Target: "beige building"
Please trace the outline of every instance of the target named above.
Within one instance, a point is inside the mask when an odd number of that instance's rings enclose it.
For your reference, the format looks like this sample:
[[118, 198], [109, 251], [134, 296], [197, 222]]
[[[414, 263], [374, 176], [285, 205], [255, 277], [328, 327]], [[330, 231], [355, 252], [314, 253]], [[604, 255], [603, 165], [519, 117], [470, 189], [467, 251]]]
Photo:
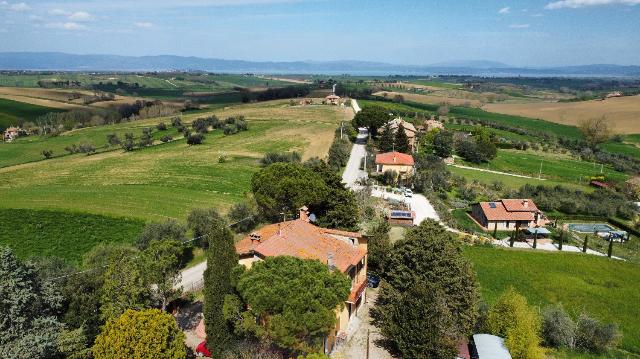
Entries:
[[414, 173], [414, 160], [411, 155], [398, 152], [390, 152], [386, 153], [377, 154], [375, 159], [376, 171], [378, 173], [383, 173], [389, 171], [393, 171], [399, 174], [400, 177], [404, 179], [411, 177]]
[[413, 124], [409, 122], [405, 121], [401, 118], [397, 118], [391, 121], [386, 124], [391, 130], [395, 134], [400, 126], [403, 127], [408, 138], [410, 147], [412, 152], [415, 151], [415, 147], [416, 141], [417, 130]]
[[9, 142], [18, 137], [19, 133], [19, 129], [14, 127], [8, 127], [4, 132], [4, 136], [3, 134], [4, 141]]
[[236, 250], [240, 258], [239, 263], [249, 268], [256, 262], [270, 256], [292, 256], [304, 259], [315, 259], [327, 264], [330, 269], [340, 271], [351, 278], [351, 291], [342, 308], [336, 308], [336, 325], [334, 329], [325, 340], [325, 353], [333, 351], [337, 337], [346, 337], [348, 333], [348, 327], [351, 320], [355, 317], [365, 301], [365, 293], [367, 286], [367, 240], [360, 233], [321, 228], [310, 223], [307, 208], [302, 208], [298, 219], [265, 226], [251, 233], [236, 244]]
[[534, 202], [530, 199], [502, 199], [502, 200], [491, 202], [481, 202], [472, 206], [472, 215], [480, 225], [481, 225], [487, 230], [492, 230], [511, 231], [517, 228], [523, 229], [531, 227], [537, 227], [546, 225], [549, 222], [543, 212], [538, 209]]

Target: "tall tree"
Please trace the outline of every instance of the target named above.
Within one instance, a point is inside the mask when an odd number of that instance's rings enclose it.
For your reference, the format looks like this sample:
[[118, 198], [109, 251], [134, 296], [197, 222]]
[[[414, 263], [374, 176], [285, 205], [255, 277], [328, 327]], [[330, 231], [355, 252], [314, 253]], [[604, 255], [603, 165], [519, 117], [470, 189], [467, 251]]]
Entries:
[[139, 237], [137, 243], [139, 248], [144, 249], [149, 245], [151, 241], [158, 240], [172, 240], [181, 242], [186, 240], [186, 228], [173, 219], [170, 219], [163, 222], [153, 222], [146, 225]]
[[283, 348], [303, 353], [316, 352], [322, 349], [323, 339], [335, 325], [335, 309], [342, 306], [349, 294], [351, 282], [349, 278], [339, 271], [329, 271], [326, 265], [316, 260], [305, 260], [289, 256], [267, 257], [264, 261], [255, 263], [251, 269], [240, 276], [237, 289], [244, 304], [235, 299], [237, 308], [248, 308], [241, 316], [242, 320], [234, 321], [236, 325], [250, 330], [253, 335], [273, 342]]
[[185, 248], [180, 243], [170, 240], [152, 241], [148, 248], [143, 251], [142, 256], [144, 275], [147, 279], [148, 283], [152, 284], [156, 287], [154, 291], [160, 303], [162, 311], [164, 311], [170, 300], [180, 293], [173, 288], [178, 283], [181, 269], [183, 264], [180, 258]]
[[43, 282], [32, 267], [26, 265], [19, 261], [8, 247], [0, 247], [0, 357], [23, 359], [50, 357], [57, 349], [57, 339], [62, 326], [57, 318], [62, 308], [63, 297], [56, 291], [51, 283]]
[[[426, 220], [406, 234], [405, 238], [395, 243], [387, 257], [381, 277], [387, 282], [388, 286], [382, 288], [380, 295], [372, 311], [372, 315], [391, 347], [399, 351], [410, 347], [406, 340], [415, 340], [414, 345], [419, 345], [423, 337], [420, 331], [427, 330], [426, 327], [417, 328], [410, 321], [399, 323], [389, 322], [386, 312], [400, 310], [401, 301], [393, 294], [410, 292], [415, 286], [429, 283], [429, 290], [444, 298], [432, 300], [438, 303], [446, 303], [447, 311], [438, 309], [443, 314], [450, 313], [450, 325], [445, 326], [442, 322], [424, 323], [433, 332], [437, 331], [447, 338], [454, 336], [462, 337], [470, 334], [477, 316], [478, 287], [474, 273], [468, 261], [462, 256], [460, 240], [454, 237], [435, 221]], [[392, 334], [406, 331], [401, 337]], [[412, 352], [404, 352], [400, 353], [408, 357]]]
[[410, 154], [412, 150], [410, 144], [410, 142], [405, 129], [404, 124], [400, 123], [395, 134], [394, 145], [395, 143], [395, 150], [398, 152]]
[[611, 136], [611, 129], [606, 117], [602, 116], [603, 117], [592, 118], [580, 121], [579, 128], [588, 145], [594, 148], [599, 144], [607, 141]]
[[392, 247], [389, 236], [390, 226], [386, 220], [381, 220], [368, 235], [368, 266], [371, 271], [381, 273], [384, 271], [384, 265], [387, 254], [389, 253]]
[[118, 317], [128, 309], [134, 309], [138, 310], [143, 309], [149, 306], [151, 302], [151, 298], [150, 285], [143, 274], [141, 267], [134, 257], [126, 257], [122, 258], [111, 258], [104, 274], [104, 280], [101, 290], [101, 316], [104, 321], [113, 318]]
[[283, 212], [290, 215], [296, 213], [297, 209], [305, 205], [310, 207], [320, 204], [327, 195], [328, 189], [323, 180], [309, 169], [300, 164], [290, 163], [274, 163], [262, 169], [253, 175], [251, 183], [256, 202], [268, 219], [273, 220], [281, 220]]
[[229, 229], [225, 220], [217, 214], [213, 218], [207, 237], [209, 244], [207, 252], [207, 268], [204, 274], [204, 319], [206, 324], [207, 346], [211, 351], [214, 357], [220, 357], [222, 352], [227, 348], [231, 339], [232, 330], [224, 318], [223, 311], [225, 296], [233, 293], [233, 287], [231, 281], [232, 269], [238, 265], [238, 257], [235, 249], [233, 233]]
[[354, 118], [352, 122], [354, 127], [357, 128], [363, 127], [367, 128], [372, 136], [377, 136], [378, 129], [388, 122], [391, 118], [388, 110], [382, 107], [378, 106], [365, 106]]
[[436, 155], [442, 158], [446, 158], [451, 156], [453, 152], [454, 146], [453, 134], [451, 131], [441, 130], [435, 134], [433, 145], [434, 151]]
[[394, 148], [395, 137], [392, 130], [391, 130], [390, 126], [387, 125], [383, 127], [382, 132], [378, 139], [378, 145], [377, 143], [378, 149], [382, 152], [391, 152]]
[[152, 358], [185, 359], [187, 355], [184, 343], [185, 337], [172, 316], [157, 309], [149, 309], [140, 311], [128, 310], [118, 317], [109, 320], [96, 340], [92, 350], [93, 355], [97, 359], [128, 358]]

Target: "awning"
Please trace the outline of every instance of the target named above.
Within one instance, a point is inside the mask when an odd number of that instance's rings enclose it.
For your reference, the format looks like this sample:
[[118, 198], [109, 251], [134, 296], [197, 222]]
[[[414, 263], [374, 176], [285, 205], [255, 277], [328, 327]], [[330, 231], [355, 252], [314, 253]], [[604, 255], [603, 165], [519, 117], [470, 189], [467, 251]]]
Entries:
[[532, 234], [547, 235], [551, 233], [550, 231], [545, 228], [527, 228], [524, 230], [528, 233]]

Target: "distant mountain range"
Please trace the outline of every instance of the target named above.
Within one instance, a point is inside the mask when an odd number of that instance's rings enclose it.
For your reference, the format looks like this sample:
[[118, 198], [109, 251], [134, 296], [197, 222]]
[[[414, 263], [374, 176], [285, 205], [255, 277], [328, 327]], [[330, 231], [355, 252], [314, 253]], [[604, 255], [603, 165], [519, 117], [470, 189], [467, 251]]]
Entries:
[[151, 56], [81, 55], [52, 52], [0, 52], [0, 70], [17, 70], [96, 71], [201, 71], [233, 73], [306, 74], [396, 75], [465, 75], [502, 77], [515, 76], [565, 76], [588, 77], [640, 77], [640, 66], [625, 66], [604, 64], [556, 67], [516, 67], [493, 61], [458, 61], [438, 63], [429, 65], [400, 65], [376, 62], [358, 61], [304, 61], [282, 62], [261, 62], [237, 60], [213, 59], [167, 55]]

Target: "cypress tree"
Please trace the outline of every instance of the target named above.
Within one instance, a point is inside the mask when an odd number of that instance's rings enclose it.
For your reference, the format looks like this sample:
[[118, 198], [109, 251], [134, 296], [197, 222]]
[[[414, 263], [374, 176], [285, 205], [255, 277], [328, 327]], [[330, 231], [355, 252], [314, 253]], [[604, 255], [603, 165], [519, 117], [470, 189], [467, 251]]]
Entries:
[[383, 130], [378, 140], [378, 149], [382, 152], [391, 152], [394, 146], [394, 135], [392, 131], [389, 126], [384, 126]]
[[207, 337], [207, 346], [212, 353], [214, 357], [220, 357], [232, 338], [232, 330], [224, 318], [223, 311], [225, 296], [233, 293], [233, 287], [231, 281], [231, 271], [238, 263], [238, 257], [235, 250], [233, 234], [228, 227], [226, 221], [216, 213], [212, 213], [212, 220], [207, 232], [209, 245], [207, 251], [207, 268], [204, 274], [204, 311], [205, 329]]
[[401, 124], [399, 124], [395, 136], [395, 150], [399, 152], [406, 153], [408, 154], [411, 153], [411, 148], [409, 143], [409, 139], [406, 133], [404, 126]]

